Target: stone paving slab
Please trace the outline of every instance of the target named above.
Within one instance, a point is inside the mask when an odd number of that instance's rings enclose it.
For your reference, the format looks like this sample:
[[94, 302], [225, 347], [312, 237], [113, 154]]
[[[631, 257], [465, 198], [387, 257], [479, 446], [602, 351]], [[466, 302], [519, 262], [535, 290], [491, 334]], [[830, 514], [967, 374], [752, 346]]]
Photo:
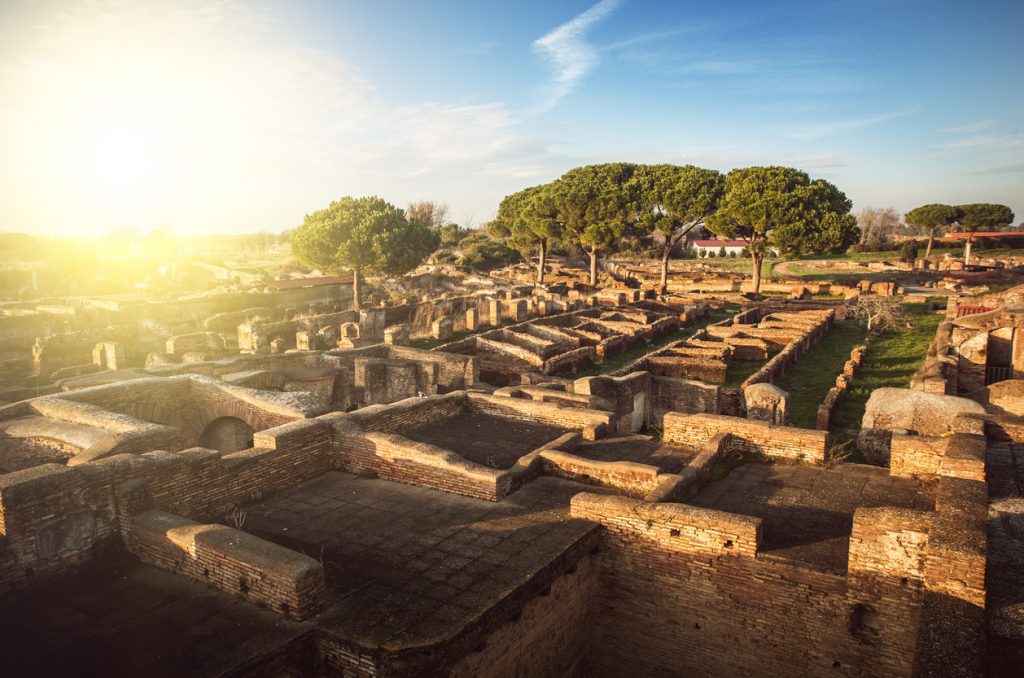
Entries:
[[763, 540], [761, 552], [780, 558], [797, 561], [837, 573], [846, 573], [853, 512], [859, 507], [891, 506], [933, 511], [934, 500], [927, 486], [913, 479], [891, 477], [887, 469], [849, 463], [832, 469], [810, 466], [756, 463], [749, 463], [732, 470], [725, 478], [708, 484], [688, 503], [713, 509], [760, 517], [763, 521]]
[[556, 439], [569, 430], [562, 428], [520, 419], [513, 419], [476, 412], [463, 412], [404, 433], [404, 437], [420, 442], [425, 442], [456, 453], [470, 461], [493, 468], [504, 469], [512, 467], [519, 458]]
[[697, 455], [697, 450], [679, 446], [667, 445], [643, 435], [623, 435], [586, 442], [571, 452], [577, 456], [596, 461], [628, 461], [646, 464], [658, 467], [661, 472], [670, 473], [677, 473]]
[[404, 649], [454, 635], [597, 530], [594, 524], [568, 517], [569, 498], [581, 490], [580, 485], [554, 478], [539, 478], [498, 504], [428, 489], [334, 471], [260, 503], [246, 506], [245, 530], [324, 561], [330, 602], [314, 624], [366, 648]]
[[0, 598], [0, 655], [5, 676], [90, 676], [148, 678], [195, 676], [217, 676], [277, 651], [310, 631], [310, 625], [290, 621], [232, 595], [209, 588], [186, 578], [145, 565], [127, 556], [109, 556], [76, 572], [48, 582], [45, 586]]

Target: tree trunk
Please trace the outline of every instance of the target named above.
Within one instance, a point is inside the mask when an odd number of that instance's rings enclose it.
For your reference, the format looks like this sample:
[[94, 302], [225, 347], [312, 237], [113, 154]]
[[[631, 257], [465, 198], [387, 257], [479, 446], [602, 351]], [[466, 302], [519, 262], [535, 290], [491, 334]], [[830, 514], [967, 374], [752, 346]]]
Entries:
[[666, 238], [661, 263], [661, 285], [663, 294], [667, 292], [667, 285], [669, 261], [670, 252], [673, 245], [670, 239]]
[[590, 262], [590, 285], [596, 287], [597, 285], [597, 250], [596, 246], [592, 246], [589, 252]]
[[752, 265], [752, 290], [755, 295], [759, 294], [761, 282], [761, 268], [763, 261], [764, 255], [761, 253], [751, 251]]
[[968, 238], [965, 245], [964, 256], [964, 265], [966, 269], [970, 264], [971, 250], [972, 248], [973, 232]]
[[358, 311], [360, 307], [360, 301], [361, 297], [360, 290], [360, 276], [359, 269], [353, 269], [353, 309]]
[[925, 258], [927, 259], [931, 254], [933, 245], [934, 235], [934, 230], [929, 230], [929, 232], [926, 249]]
[[537, 284], [543, 284], [544, 279], [547, 245], [547, 239], [543, 239], [539, 241], [539, 258], [537, 276]]

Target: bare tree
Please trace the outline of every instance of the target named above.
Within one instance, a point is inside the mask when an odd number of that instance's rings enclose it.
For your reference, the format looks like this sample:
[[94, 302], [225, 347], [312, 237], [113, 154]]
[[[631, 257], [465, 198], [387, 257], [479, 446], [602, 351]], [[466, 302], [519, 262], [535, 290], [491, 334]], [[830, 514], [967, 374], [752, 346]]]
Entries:
[[869, 333], [876, 334], [882, 334], [887, 330], [903, 323], [905, 319], [905, 312], [902, 297], [892, 296], [861, 296], [849, 308], [854, 317], [865, 321]]
[[445, 224], [448, 218], [449, 208], [447, 204], [424, 200], [412, 203], [408, 205], [405, 211], [406, 217], [409, 221], [418, 221], [425, 224], [431, 229], [436, 231]]
[[857, 224], [861, 231], [861, 243], [889, 240], [899, 232], [900, 215], [893, 207], [881, 208], [866, 207], [860, 211], [857, 217]]

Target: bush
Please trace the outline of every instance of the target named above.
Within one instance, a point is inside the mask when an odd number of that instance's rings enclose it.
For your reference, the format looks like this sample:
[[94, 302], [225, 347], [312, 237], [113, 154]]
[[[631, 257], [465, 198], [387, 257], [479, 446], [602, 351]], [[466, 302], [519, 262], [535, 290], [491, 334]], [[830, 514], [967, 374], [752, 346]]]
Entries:
[[735, 250], [731, 251], [729, 253], [730, 258], [734, 258], [734, 260], [737, 256], [737, 254]]
[[718, 256], [724, 258], [726, 255], [726, 249], [723, 245], [719, 250], [718, 252]]
[[913, 240], [908, 240], [901, 245], [900, 252], [900, 261], [906, 263], [912, 264], [917, 258], [919, 246], [917, 242]]
[[489, 270], [516, 263], [522, 259], [519, 252], [503, 244], [490, 239], [484, 233], [470, 235], [460, 243], [463, 251], [463, 256], [457, 260], [457, 264], [468, 266], [478, 270]]
[[711, 258], [715, 258], [717, 255], [715, 251], [708, 251], [708, 257]]
[[699, 253], [699, 257], [701, 258], [705, 258], [707, 255], [707, 250], [704, 250], [702, 249], [698, 251]]

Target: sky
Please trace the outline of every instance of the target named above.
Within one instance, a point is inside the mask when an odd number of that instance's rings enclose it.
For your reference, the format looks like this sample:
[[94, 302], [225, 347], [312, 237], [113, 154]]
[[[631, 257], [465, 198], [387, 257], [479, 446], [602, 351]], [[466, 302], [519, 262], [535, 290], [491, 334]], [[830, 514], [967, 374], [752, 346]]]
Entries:
[[610, 161], [692, 164], [723, 170], [753, 165], [789, 165], [837, 184], [859, 208], [892, 206], [902, 212], [924, 203], [1000, 202], [1024, 220], [1024, 3], [1018, 1], [860, 0], [798, 2], [649, 0], [476, 1], [420, 0], [87, 0], [75, 2], [6, 0], [0, 1], [0, 230], [74, 236], [167, 227], [182, 235], [289, 229], [339, 196], [377, 195], [401, 207], [416, 199], [447, 203], [454, 222], [478, 227], [493, 217], [503, 196], [556, 178], [573, 166]]

